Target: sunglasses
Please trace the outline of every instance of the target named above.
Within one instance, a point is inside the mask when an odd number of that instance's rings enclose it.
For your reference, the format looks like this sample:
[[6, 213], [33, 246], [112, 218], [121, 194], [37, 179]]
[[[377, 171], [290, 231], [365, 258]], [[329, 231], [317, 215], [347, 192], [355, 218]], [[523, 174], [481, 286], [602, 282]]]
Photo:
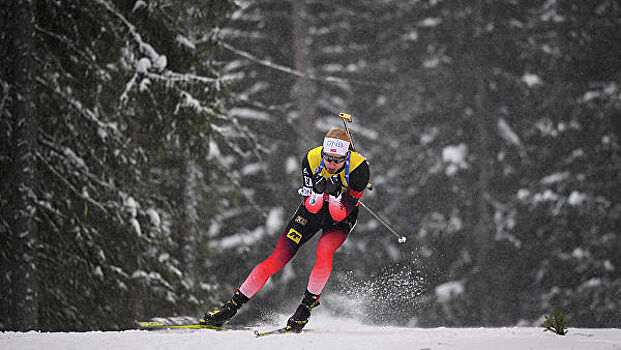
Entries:
[[338, 164], [339, 164], [345, 161], [346, 160], [346, 156], [340, 157], [328, 155], [322, 152], [323, 159], [327, 162], [334, 162]]

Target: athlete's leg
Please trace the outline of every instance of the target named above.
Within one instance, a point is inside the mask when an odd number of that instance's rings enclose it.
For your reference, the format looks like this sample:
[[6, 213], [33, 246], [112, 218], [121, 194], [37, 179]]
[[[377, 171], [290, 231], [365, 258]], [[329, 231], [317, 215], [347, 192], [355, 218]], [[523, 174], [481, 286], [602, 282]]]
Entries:
[[240, 290], [243, 294], [250, 298], [264, 286], [270, 276], [282, 269], [293, 257], [297, 251], [297, 247], [289, 243], [285, 232], [281, 236], [277, 243], [276, 247], [271, 255], [265, 260], [256, 266], [246, 279], [244, 283], [241, 285]]
[[307, 324], [313, 308], [319, 305], [319, 301], [320, 295], [331, 273], [334, 254], [346, 239], [349, 231], [349, 226], [343, 225], [340, 227], [330, 227], [328, 231], [324, 231], [318, 243], [317, 252], [317, 260], [310, 276], [308, 285], [301, 303], [287, 323], [287, 328], [289, 331], [300, 332], [305, 325]]
[[206, 313], [200, 323], [219, 326], [227, 322], [236, 315], [239, 308], [258, 292], [272, 275], [281, 269], [290, 261], [297, 251], [299, 247], [307, 241], [319, 230], [323, 215], [315, 215], [310, 213], [302, 204], [298, 208], [295, 214], [280, 237], [272, 254], [264, 261], [256, 266], [239, 289], [235, 292], [233, 297], [221, 307]]
[[302, 204], [296, 212], [279, 239], [273, 252], [268, 258], [255, 267], [240, 288], [240, 291], [246, 296], [250, 298], [254, 296], [265, 284], [272, 275], [280, 270], [293, 258], [300, 246], [310, 239], [318, 230], [321, 223], [317, 215], [310, 213]]
[[325, 232], [322, 235], [318, 243], [317, 250], [317, 259], [309, 279], [307, 290], [311, 293], [316, 295], [320, 295], [328, 280], [332, 270], [333, 258], [335, 253], [347, 238], [349, 230], [343, 227], [336, 230]]

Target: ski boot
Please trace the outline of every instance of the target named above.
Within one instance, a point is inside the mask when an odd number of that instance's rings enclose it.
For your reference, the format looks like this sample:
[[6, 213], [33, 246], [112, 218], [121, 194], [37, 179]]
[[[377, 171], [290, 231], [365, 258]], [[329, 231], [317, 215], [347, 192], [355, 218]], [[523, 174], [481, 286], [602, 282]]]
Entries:
[[219, 327], [234, 317], [240, 307], [250, 299], [242, 294], [238, 288], [235, 292], [232, 298], [220, 307], [212, 311], [208, 311], [205, 315], [200, 321], [200, 324], [215, 326]]
[[320, 296], [313, 294], [306, 290], [305, 295], [300, 304], [296, 310], [293, 316], [287, 321], [286, 331], [291, 332], [297, 333], [301, 332], [304, 327], [308, 322], [310, 315], [311, 310], [319, 305], [319, 300]]

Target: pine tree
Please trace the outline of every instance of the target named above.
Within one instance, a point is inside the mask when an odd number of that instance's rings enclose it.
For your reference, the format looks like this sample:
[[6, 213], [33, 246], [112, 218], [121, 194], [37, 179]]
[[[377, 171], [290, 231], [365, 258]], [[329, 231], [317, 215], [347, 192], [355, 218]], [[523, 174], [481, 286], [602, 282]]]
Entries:
[[[193, 275], [187, 263], [201, 258], [198, 254], [180, 252], [179, 225], [198, 242], [200, 232], [185, 230], [188, 225], [198, 226], [192, 198], [169, 194], [166, 181], [177, 183], [173, 176], [184, 176], [185, 191], [175, 187], [174, 194], [189, 193], [198, 179], [211, 171], [212, 165], [226, 164], [243, 154], [235, 145], [240, 136], [225, 114], [224, 102], [228, 81], [220, 77], [220, 65], [213, 58], [218, 49], [217, 26], [233, 6], [229, 1], [199, 2], [158, 2], [97, 0], [87, 4], [77, 1], [56, 2], [52, 1], [25, 2], [1, 9], [2, 18], [14, 18], [21, 26], [34, 26], [16, 37], [20, 47], [32, 40], [26, 50], [2, 46], [4, 69], [0, 76], [3, 88], [2, 119], [3, 133], [1, 167], [15, 181], [25, 181], [23, 187], [2, 183], [2, 241], [12, 248], [2, 258], [3, 271], [2, 286], [12, 285], [13, 294], [39, 306], [38, 310], [4, 294], [0, 297], [3, 310], [14, 309], [27, 318], [21, 320], [14, 317], [1, 326], [7, 329], [35, 328], [50, 330], [69, 329], [107, 329], [125, 326], [135, 319], [160, 314], [196, 312], [199, 305], [214, 297], [212, 290], [218, 280]], [[23, 202], [5, 200], [13, 188], [24, 191]], [[204, 156], [220, 143], [223, 153], [208, 159]], [[13, 27], [2, 22], [2, 36], [9, 36]], [[29, 7], [32, 11], [32, 22], [16, 14], [27, 16]], [[217, 208], [229, 194], [210, 204]], [[5, 170], [26, 170], [27, 176]], [[36, 289], [26, 277], [36, 278]], [[181, 222], [178, 207], [187, 216]], [[9, 237], [22, 237], [14, 245]], [[188, 161], [180, 164], [183, 155]], [[26, 110], [31, 118], [24, 119]]]
[[36, 152], [37, 126], [37, 116], [35, 112], [35, 85], [34, 39], [35, 35], [34, 6], [33, 1], [16, 1], [7, 6], [13, 15], [7, 20], [8, 45], [6, 49], [8, 68], [6, 72], [6, 80], [3, 79], [5, 108], [2, 112], [10, 117], [10, 123], [5, 130], [10, 130], [7, 140], [10, 151], [6, 168], [3, 171], [3, 192], [9, 200], [2, 205], [11, 205], [3, 214], [3, 246], [11, 248], [2, 263], [8, 273], [1, 277], [3, 286], [9, 285], [9, 288], [2, 288], [9, 293], [3, 293], [8, 300], [7, 320], [16, 330], [28, 330], [37, 326], [38, 318], [38, 310], [37, 299], [39, 286], [38, 281], [38, 263], [37, 259], [38, 233], [35, 217]]

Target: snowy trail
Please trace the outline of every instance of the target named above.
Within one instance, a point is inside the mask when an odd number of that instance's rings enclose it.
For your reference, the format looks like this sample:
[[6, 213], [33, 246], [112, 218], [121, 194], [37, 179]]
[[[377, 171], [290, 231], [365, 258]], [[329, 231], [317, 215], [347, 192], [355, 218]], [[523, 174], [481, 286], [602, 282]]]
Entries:
[[[287, 334], [256, 338], [251, 331], [233, 331], [219, 332], [203, 330], [145, 331], [134, 330], [118, 332], [49, 333], [31, 332], [22, 333], [12, 332], [0, 333], [0, 349], [7, 350], [44, 349], [48, 350], [121, 349], [177, 349], [182, 350], [211, 349], [241, 350], [282, 349], [337, 349], [444, 350], [589, 350], [621, 350], [621, 329], [570, 329], [568, 336], [559, 336], [535, 327], [525, 328], [434, 328], [430, 329], [414, 328], [382, 327], [366, 325], [347, 319], [337, 319], [321, 316], [313, 319], [308, 332], [301, 334]], [[260, 329], [269, 329], [269, 325]]]

